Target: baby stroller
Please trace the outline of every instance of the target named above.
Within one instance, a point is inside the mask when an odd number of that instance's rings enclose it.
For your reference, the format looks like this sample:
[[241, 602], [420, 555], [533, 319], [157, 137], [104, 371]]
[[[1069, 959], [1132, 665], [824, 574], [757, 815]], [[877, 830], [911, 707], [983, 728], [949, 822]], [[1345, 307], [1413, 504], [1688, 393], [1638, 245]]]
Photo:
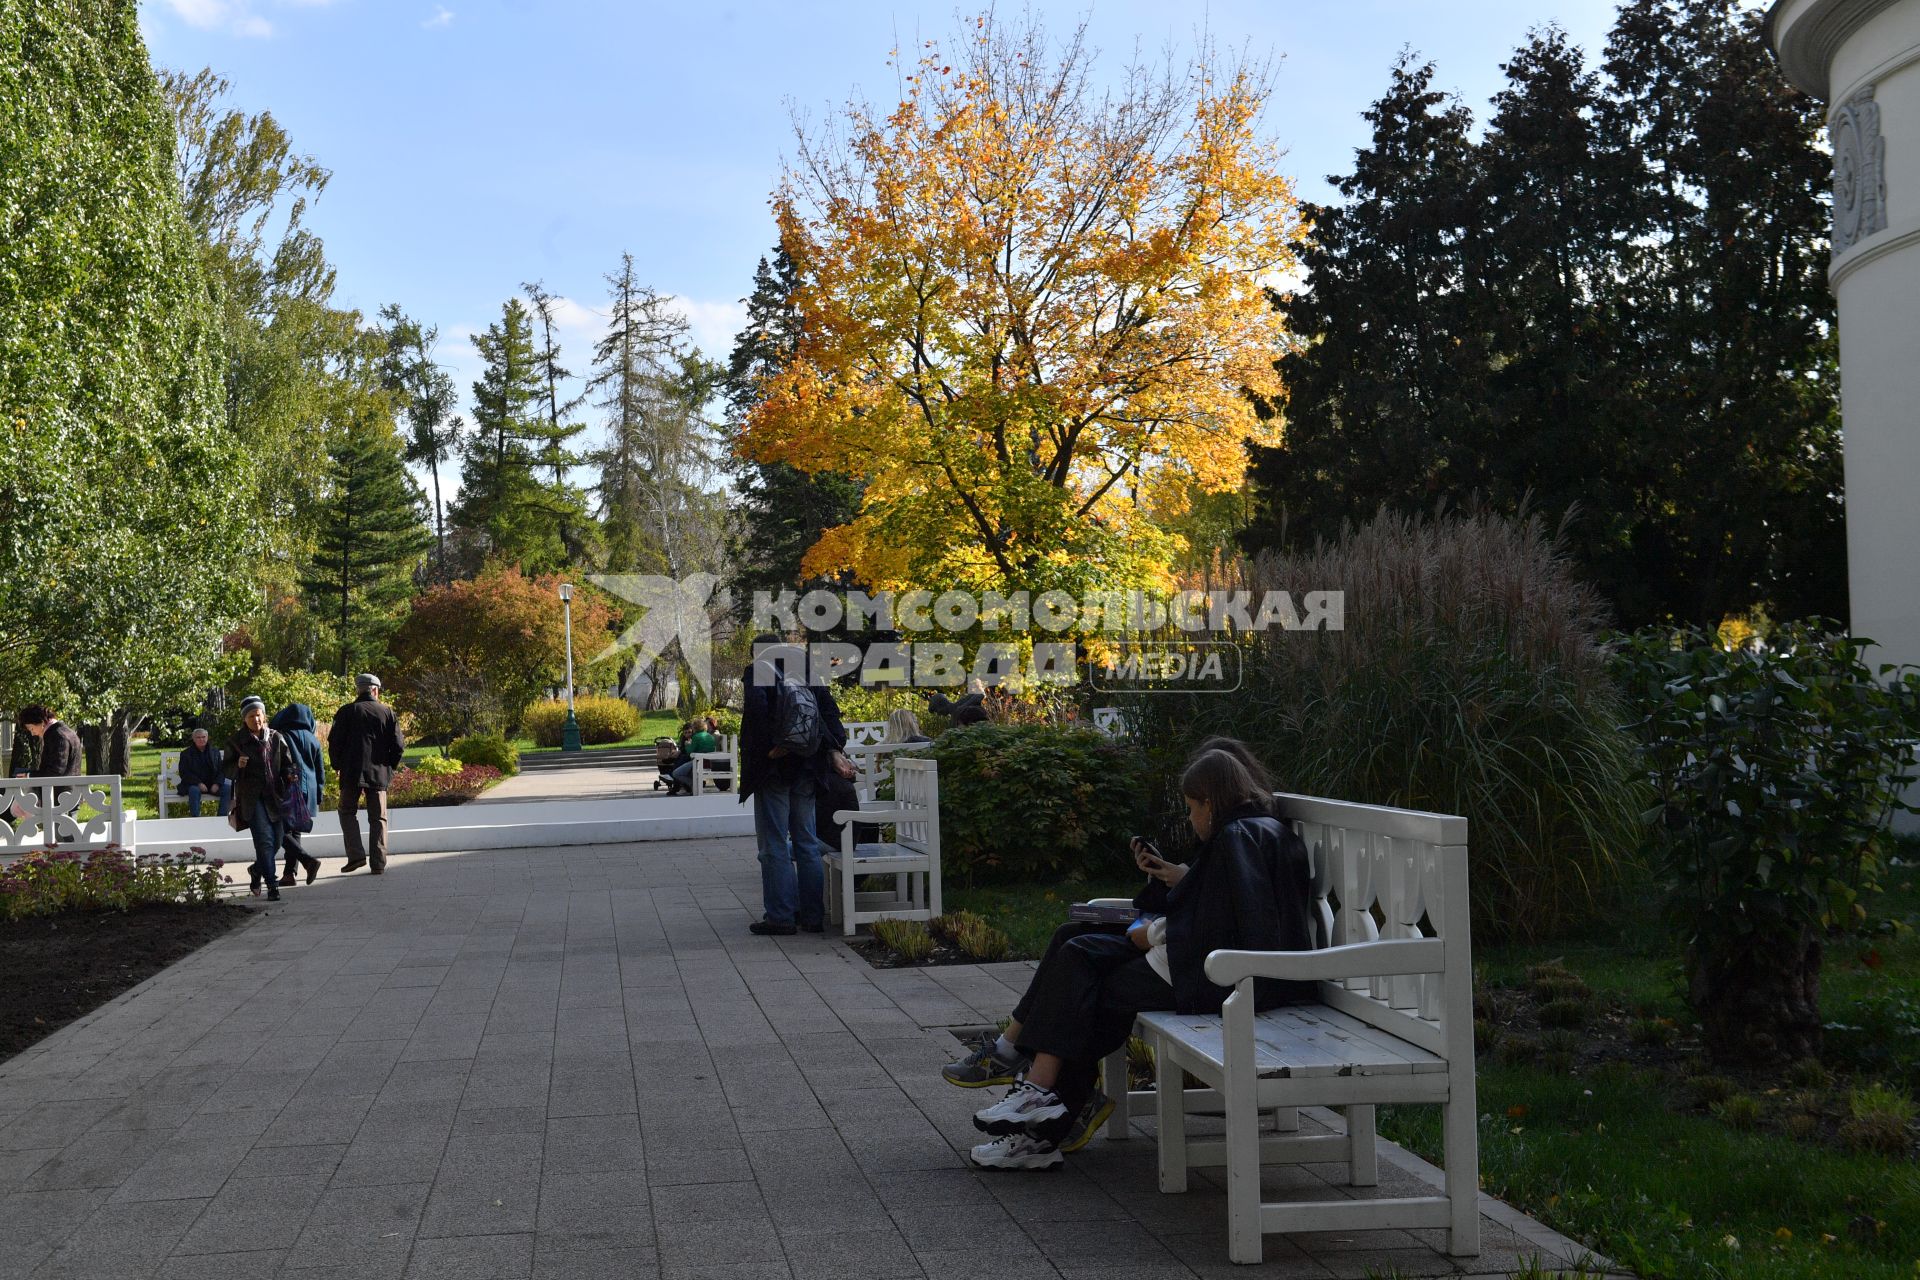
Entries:
[[674, 739], [666, 737], [658, 737], [655, 743], [656, 762], [658, 774], [652, 785], [654, 790], [672, 787], [670, 773], [679, 761], [680, 752], [679, 746]]

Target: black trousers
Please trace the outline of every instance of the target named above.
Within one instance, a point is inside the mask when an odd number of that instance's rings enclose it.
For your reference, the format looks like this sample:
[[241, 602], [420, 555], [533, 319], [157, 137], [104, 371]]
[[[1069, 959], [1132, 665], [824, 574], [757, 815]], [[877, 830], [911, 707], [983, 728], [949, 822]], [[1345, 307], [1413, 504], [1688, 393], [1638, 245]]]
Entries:
[[1054, 1089], [1067, 1111], [1064, 1117], [1037, 1128], [1038, 1136], [1056, 1141], [1063, 1137], [1095, 1088], [1100, 1060], [1126, 1044], [1138, 1012], [1175, 1009], [1174, 989], [1154, 971], [1135, 942], [1107, 927], [1070, 924], [1058, 930], [1015, 1013], [1022, 1025], [1018, 1046], [1025, 1055], [1053, 1054], [1063, 1061]]

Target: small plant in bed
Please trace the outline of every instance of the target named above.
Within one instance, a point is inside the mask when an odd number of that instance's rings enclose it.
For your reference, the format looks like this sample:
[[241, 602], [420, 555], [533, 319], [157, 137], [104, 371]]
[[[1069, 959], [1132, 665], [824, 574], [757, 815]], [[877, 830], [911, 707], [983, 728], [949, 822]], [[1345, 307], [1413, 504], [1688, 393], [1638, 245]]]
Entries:
[[462, 804], [473, 799], [500, 778], [500, 770], [485, 765], [463, 765], [452, 773], [437, 773], [410, 766], [397, 771], [393, 776], [388, 792], [389, 808], [445, 806]]

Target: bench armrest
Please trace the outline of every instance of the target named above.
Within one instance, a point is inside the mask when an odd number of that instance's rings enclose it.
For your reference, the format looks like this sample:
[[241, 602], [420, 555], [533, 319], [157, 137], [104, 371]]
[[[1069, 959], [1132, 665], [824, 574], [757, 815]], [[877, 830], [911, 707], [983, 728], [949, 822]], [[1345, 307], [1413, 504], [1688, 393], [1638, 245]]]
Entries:
[[1133, 904], [1133, 900], [1129, 898], [1097, 898], [1088, 900], [1087, 905], [1104, 907], [1131, 908]]
[[1344, 979], [1442, 972], [1446, 968], [1444, 942], [1436, 937], [1357, 943], [1312, 951], [1272, 952], [1217, 950], [1210, 953], [1203, 968], [1210, 981], [1222, 986], [1234, 986], [1247, 978], [1261, 977], [1300, 981], [1336, 981]]
[[840, 825], [857, 822], [881, 825], [890, 824], [901, 815], [902, 809], [896, 802], [872, 802], [863, 808], [834, 811], [831, 821]]

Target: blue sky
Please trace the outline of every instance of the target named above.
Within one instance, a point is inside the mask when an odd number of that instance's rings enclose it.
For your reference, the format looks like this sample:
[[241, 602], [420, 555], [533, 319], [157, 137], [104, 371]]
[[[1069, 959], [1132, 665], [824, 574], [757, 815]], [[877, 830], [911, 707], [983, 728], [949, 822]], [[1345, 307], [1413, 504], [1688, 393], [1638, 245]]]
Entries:
[[[792, 108], [818, 119], [854, 94], [885, 102], [894, 82], [887, 51], [954, 30], [954, 4], [848, 0], [838, 3], [674, 3], [592, 0], [143, 0], [143, 26], [156, 65], [193, 71], [208, 65], [233, 82], [232, 104], [275, 114], [297, 145], [333, 171], [332, 183], [309, 217], [339, 269], [339, 301], [371, 314], [389, 300], [442, 330], [441, 354], [465, 395], [478, 369], [466, 336], [485, 327], [521, 282], [538, 279], [564, 299], [569, 366], [584, 372], [604, 301], [603, 275], [631, 250], [641, 279], [680, 299], [700, 347], [724, 360], [758, 259], [774, 241], [767, 200], [792, 145]], [[1441, 84], [1459, 92], [1480, 117], [1500, 81], [1499, 64], [1532, 26], [1556, 20], [1595, 57], [1613, 16], [1614, 0], [1214, 0], [1206, 5], [1103, 0], [1098, 3], [1034, 3], [1051, 28], [1067, 30], [1084, 14], [1102, 66], [1117, 70], [1136, 48], [1189, 47], [1202, 24], [1219, 45], [1279, 59], [1266, 128], [1284, 147], [1305, 199], [1329, 198], [1325, 175], [1343, 171], [1368, 132], [1360, 113], [1384, 88], [1390, 64], [1404, 45], [1437, 60]]]

